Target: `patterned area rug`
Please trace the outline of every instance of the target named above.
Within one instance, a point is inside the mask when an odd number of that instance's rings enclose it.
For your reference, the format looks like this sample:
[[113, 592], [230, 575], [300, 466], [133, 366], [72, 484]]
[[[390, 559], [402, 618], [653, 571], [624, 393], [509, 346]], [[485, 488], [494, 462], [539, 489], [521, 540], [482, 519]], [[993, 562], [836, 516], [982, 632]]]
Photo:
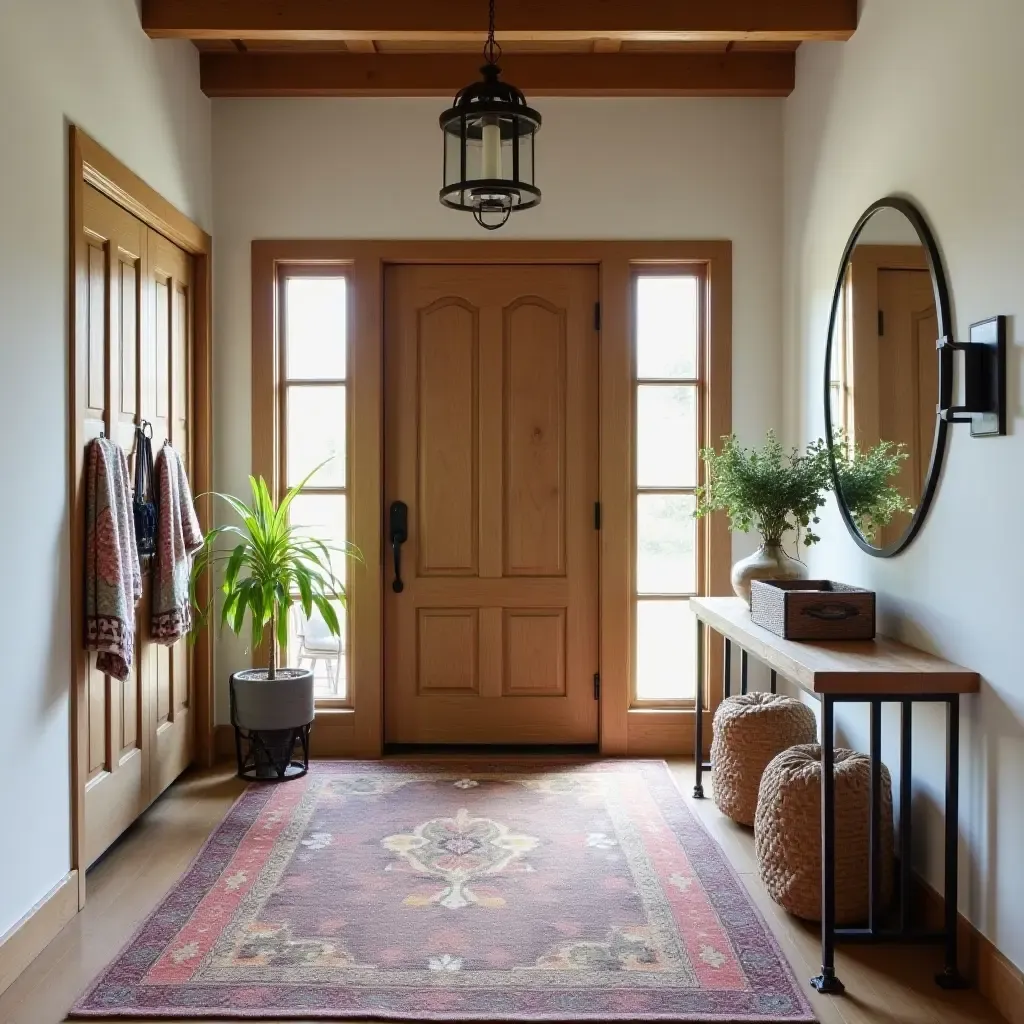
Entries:
[[520, 763], [321, 762], [301, 781], [252, 787], [244, 793], [179, 883], [75, 1008], [71, 1016], [572, 1021], [811, 1021], [815, 1019], [780, 951], [718, 845], [692, 817], [664, 765], [656, 762]]

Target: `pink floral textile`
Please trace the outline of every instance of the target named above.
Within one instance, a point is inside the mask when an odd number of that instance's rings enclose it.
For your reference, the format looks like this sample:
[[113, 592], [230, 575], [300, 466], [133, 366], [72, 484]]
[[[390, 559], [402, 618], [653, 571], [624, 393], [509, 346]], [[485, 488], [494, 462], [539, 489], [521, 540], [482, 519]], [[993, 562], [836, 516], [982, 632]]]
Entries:
[[664, 764], [651, 762], [521, 762], [319, 762], [303, 780], [277, 786], [253, 786], [242, 796], [187, 873], [71, 1013], [76, 1017], [178, 1017], [432, 1020], [809, 1022], [815, 1019], [777, 946], [722, 851], [690, 814]]
[[158, 643], [170, 646], [185, 636], [191, 627], [191, 607], [189, 585], [192, 555], [203, 545], [203, 536], [194, 508], [188, 479], [180, 456], [170, 445], [164, 444], [157, 456], [155, 468], [158, 505], [158, 516], [151, 616], [151, 637]]
[[136, 622], [135, 607], [142, 594], [140, 566], [135, 540], [127, 462], [123, 449], [114, 441], [101, 437], [90, 442], [86, 455], [86, 509], [84, 642], [87, 650], [97, 652], [96, 666], [101, 671], [123, 681], [129, 678], [134, 656]]

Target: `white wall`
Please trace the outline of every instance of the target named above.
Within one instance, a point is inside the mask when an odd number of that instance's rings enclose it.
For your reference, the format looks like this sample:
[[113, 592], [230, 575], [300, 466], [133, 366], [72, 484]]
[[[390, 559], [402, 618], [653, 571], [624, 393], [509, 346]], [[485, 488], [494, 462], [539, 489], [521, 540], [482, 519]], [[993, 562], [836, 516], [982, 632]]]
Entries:
[[134, 0], [0, 0], [0, 136], [4, 141], [0, 170], [0, 465], [7, 492], [0, 508], [5, 584], [0, 593], [0, 617], [5, 629], [3, 682], [0, 686], [0, 722], [17, 755], [0, 786], [0, 819], [6, 839], [0, 847], [0, 935], [65, 875], [70, 865], [69, 786], [69, 523], [67, 513], [67, 121], [77, 123], [186, 213], [208, 228], [212, 227], [209, 103], [198, 90], [198, 57], [190, 44], [152, 43], [142, 33]]
[[[545, 199], [538, 209], [517, 215], [498, 234], [504, 238], [571, 239], [731, 239], [734, 243], [734, 428], [746, 441], [756, 440], [778, 422], [781, 301], [781, 100], [549, 99], [536, 99], [545, 121], [538, 139], [537, 174]], [[282, 100], [218, 100], [214, 102], [214, 185], [217, 231], [215, 470], [218, 489], [244, 490], [250, 465], [250, 241], [256, 238], [486, 238], [469, 216], [442, 209], [437, 199], [441, 170], [440, 99], [286, 99]], [[219, 645], [220, 721], [227, 720], [223, 682], [244, 661], [242, 647], [224, 638]], [[749, 537], [737, 540], [737, 552], [751, 551]]]
[[[1024, 965], [1024, 888], [1020, 883], [1021, 852], [1024, 847], [1024, 686], [1020, 642], [1024, 601], [1024, 556], [1018, 523], [1024, 498], [1024, 413], [1022, 409], [1021, 312], [1024, 278], [1024, 87], [1019, 71], [1024, 5], [1018, 0], [862, 0], [860, 25], [851, 43], [803, 46], [798, 53], [797, 90], [785, 105], [785, 402], [788, 434], [793, 440], [820, 436], [824, 428], [822, 382], [825, 337], [835, 273], [848, 233], [864, 208], [883, 195], [899, 192], [917, 201], [931, 222], [948, 265], [958, 337], [966, 341], [969, 323], [1000, 313], [1010, 315], [1009, 437], [972, 441], [967, 427], [953, 426], [944, 477], [924, 530], [905, 554], [890, 560], [872, 558], [857, 550], [832, 505], [820, 531], [825, 540], [812, 554], [814, 572], [877, 589], [883, 629], [983, 673], [982, 695], [965, 699], [965, 743], [961, 789], [961, 908], [1017, 965]], [[926, 713], [917, 720], [914, 816], [930, 834], [918, 861], [941, 890], [939, 816], [944, 751], [941, 716]], [[841, 717], [844, 733], [864, 750], [867, 713], [858, 709]], [[889, 766], [898, 767], [890, 718], [885, 752]]]

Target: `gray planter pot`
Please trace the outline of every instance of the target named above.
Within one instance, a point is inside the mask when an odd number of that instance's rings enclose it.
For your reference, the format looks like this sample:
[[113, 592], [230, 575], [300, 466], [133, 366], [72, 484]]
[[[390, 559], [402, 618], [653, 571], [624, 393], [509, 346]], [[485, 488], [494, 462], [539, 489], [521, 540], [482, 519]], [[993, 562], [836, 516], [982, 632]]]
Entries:
[[314, 679], [312, 671], [305, 669], [279, 669], [275, 680], [267, 679], [267, 669], [249, 669], [232, 674], [230, 682], [231, 692], [232, 724], [247, 730], [258, 731], [285, 730], [308, 725], [315, 718]]

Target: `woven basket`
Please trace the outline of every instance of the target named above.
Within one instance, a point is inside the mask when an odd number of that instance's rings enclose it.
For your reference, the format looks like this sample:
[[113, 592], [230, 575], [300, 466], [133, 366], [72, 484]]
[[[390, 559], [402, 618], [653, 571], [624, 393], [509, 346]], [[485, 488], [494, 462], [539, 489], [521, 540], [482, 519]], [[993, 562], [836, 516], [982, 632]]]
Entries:
[[816, 719], [810, 708], [792, 697], [759, 692], [725, 698], [714, 715], [712, 753], [712, 780], [715, 802], [721, 811], [737, 822], [748, 826], [754, 824], [760, 782], [764, 769], [778, 753], [796, 744], [813, 743], [816, 738]]
[[[755, 848], [762, 882], [774, 901], [797, 917], [818, 922], [821, 916], [821, 749], [816, 743], [793, 747], [777, 756], [766, 768], [761, 781], [755, 824]], [[869, 904], [869, 876], [870, 760], [866, 755], [839, 747], [835, 752], [835, 885], [836, 923], [855, 924], [867, 920]], [[891, 781], [887, 767], [881, 766], [881, 800], [882, 902], [887, 905], [891, 897], [893, 881], [893, 815]]]

